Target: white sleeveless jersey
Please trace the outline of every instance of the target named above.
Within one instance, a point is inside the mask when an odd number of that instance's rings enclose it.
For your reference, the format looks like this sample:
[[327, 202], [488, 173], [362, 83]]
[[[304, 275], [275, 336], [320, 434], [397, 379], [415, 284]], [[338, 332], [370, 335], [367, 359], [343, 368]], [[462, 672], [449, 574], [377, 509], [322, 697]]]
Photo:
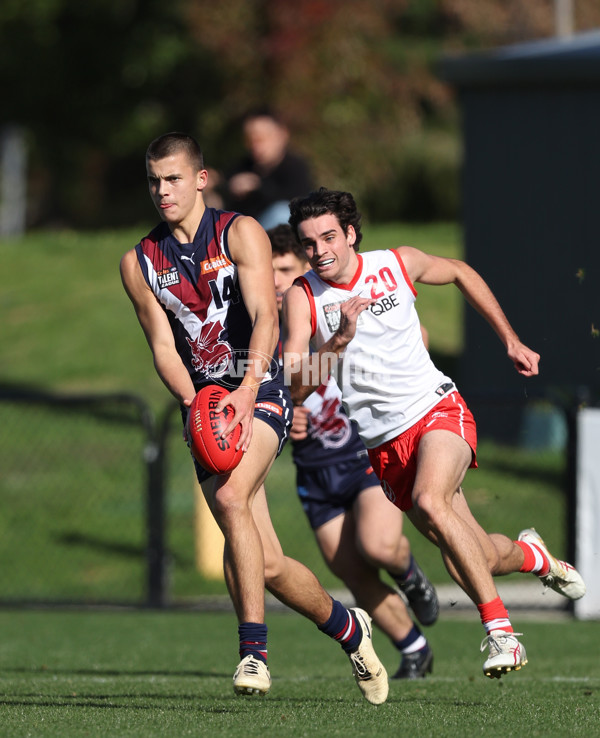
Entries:
[[337, 381], [342, 393], [344, 409], [357, 424], [360, 436], [367, 448], [374, 448], [404, 432], [425, 415], [447, 394], [455, 390], [452, 381], [435, 367], [423, 342], [418, 316], [414, 305], [417, 293], [410, 279], [400, 256], [394, 249], [357, 254], [359, 263], [356, 273], [349, 285], [339, 285], [322, 279], [311, 270], [298, 280], [304, 288], [310, 303], [312, 330], [311, 345], [316, 351], [330, 339], [339, 326], [341, 304], [354, 296], [371, 297], [377, 301], [359, 316], [356, 334], [337, 363]]

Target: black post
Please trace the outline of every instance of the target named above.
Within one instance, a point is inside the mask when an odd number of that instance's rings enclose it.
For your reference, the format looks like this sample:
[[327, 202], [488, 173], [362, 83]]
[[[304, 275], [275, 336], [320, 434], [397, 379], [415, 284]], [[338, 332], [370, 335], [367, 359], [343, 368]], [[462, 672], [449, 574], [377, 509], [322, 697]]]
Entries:
[[146, 550], [147, 572], [147, 603], [148, 607], [161, 608], [165, 606], [167, 590], [166, 562], [164, 533], [165, 525], [164, 461], [164, 443], [160, 443], [157, 438], [149, 438], [144, 451], [148, 473], [147, 500], [147, 546]]
[[148, 470], [147, 513], [147, 603], [149, 607], [162, 608], [168, 606], [169, 592], [169, 557], [166, 544], [166, 471], [168, 467], [167, 443], [172, 416], [180, 411], [179, 403], [171, 402], [167, 406], [157, 427], [148, 436], [148, 443], [145, 451]]

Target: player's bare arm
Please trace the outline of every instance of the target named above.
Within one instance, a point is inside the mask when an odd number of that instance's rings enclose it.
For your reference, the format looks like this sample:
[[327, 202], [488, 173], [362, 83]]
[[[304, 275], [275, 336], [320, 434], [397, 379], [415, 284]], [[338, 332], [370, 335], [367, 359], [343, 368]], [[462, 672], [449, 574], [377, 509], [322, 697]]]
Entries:
[[182, 404], [189, 407], [195, 395], [195, 390], [189, 374], [177, 352], [172, 332], [166, 315], [143, 277], [135, 250], [130, 250], [121, 258], [120, 269], [123, 285], [134, 307], [137, 317], [153, 355], [154, 363], [158, 375], [174, 397]]
[[232, 259], [237, 265], [240, 289], [253, 327], [249, 345], [249, 359], [240, 388], [231, 393], [226, 401], [221, 401], [222, 407], [226, 404], [231, 405], [235, 412], [233, 419], [225, 433], [230, 432], [238, 423], [242, 423], [242, 432], [238, 446], [247, 449], [251, 441], [255, 399], [262, 379], [269, 368], [269, 357], [273, 357], [279, 336], [279, 321], [273, 275], [271, 246], [265, 231], [254, 219], [242, 216], [235, 219], [229, 232], [229, 248]]
[[411, 247], [404, 246], [397, 249], [412, 281], [432, 285], [455, 284], [472, 307], [478, 311], [492, 327], [506, 348], [507, 354], [518, 372], [524, 376], [533, 376], [539, 373], [539, 354], [525, 346], [518, 337], [488, 285], [476, 271], [463, 261], [430, 255]]
[[309, 354], [309, 343], [311, 335], [311, 318], [309, 302], [303, 288], [298, 285], [292, 285], [285, 294], [283, 302], [282, 315], [284, 334], [284, 364], [286, 376], [290, 378], [290, 388], [292, 399], [295, 405], [299, 405], [326, 380], [346, 347], [355, 335], [358, 316], [373, 303], [373, 299], [355, 296], [343, 303], [340, 309], [340, 326], [330, 339], [316, 352]]

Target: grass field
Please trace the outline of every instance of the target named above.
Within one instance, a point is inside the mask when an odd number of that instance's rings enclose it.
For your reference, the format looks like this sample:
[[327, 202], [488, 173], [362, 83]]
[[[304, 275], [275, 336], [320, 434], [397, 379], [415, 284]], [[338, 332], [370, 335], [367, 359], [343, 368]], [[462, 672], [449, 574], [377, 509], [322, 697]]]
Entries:
[[[444, 615], [428, 633], [436, 658], [433, 677], [417, 683], [392, 683], [389, 703], [377, 709], [362, 701], [342, 652], [304, 619], [292, 614], [270, 613], [270, 664], [274, 679], [272, 694], [262, 701], [234, 698], [230, 680], [238, 658], [235, 616], [204, 612], [5, 610], [0, 610], [0, 736], [326, 736], [343, 735], [476, 736], [600, 736], [600, 623], [571, 621], [564, 613], [550, 613], [550, 621], [531, 621], [520, 612], [514, 619], [524, 630], [530, 665], [496, 683], [481, 676], [481, 628], [475, 610], [461, 617]], [[127, 465], [129, 456], [139, 465], [142, 451], [129, 426], [101, 441], [102, 421], [38, 415], [35, 425], [20, 411], [0, 428], [0, 451], [3, 455], [0, 504], [0, 596], [32, 594], [43, 599], [139, 599], [143, 597], [144, 511], [142, 467]], [[148, 348], [118, 278], [118, 259], [144, 233], [144, 227], [127, 233], [42, 233], [2, 243], [3, 254], [17, 278], [4, 281], [0, 294], [3, 313], [0, 382], [29, 384], [60, 392], [133, 392], [144, 397], [159, 414], [167, 404], [167, 392], [154, 374]], [[560, 452], [501, 447], [484, 441], [479, 449], [480, 469], [468, 474], [465, 490], [482, 525], [514, 534], [534, 523], [557, 556], [565, 555], [564, 457]], [[225, 593], [223, 582], [205, 580], [194, 567], [192, 474], [187, 451], [174, 430], [168, 484], [168, 545], [172, 559], [172, 595], [176, 601], [193, 603], [199, 594]], [[329, 589], [340, 584], [324, 567], [295, 495], [293, 467], [287, 447], [266, 481], [273, 519], [287, 552], [310, 565]], [[460, 352], [462, 302], [457, 290], [420, 288], [419, 305], [435, 357], [453, 361]], [[460, 231], [455, 225], [366, 227], [365, 243], [374, 249], [408, 243], [447, 256], [460, 256]], [[407, 527], [416, 555], [435, 583], [449, 582], [437, 551]], [[396, 669], [398, 657], [386, 639], [376, 634], [378, 650], [389, 671]]]
[[[427, 632], [435, 653], [434, 675], [418, 682], [391, 682], [389, 702], [376, 708], [363, 701], [351, 675], [350, 665], [340, 649], [300, 616], [275, 613], [269, 614], [272, 691], [265, 699], [235, 697], [230, 682], [237, 660], [236, 624], [233, 615], [183, 612], [40, 612], [0, 611], [0, 735], [10, 737], [128, 736], [174, 738], [181, 736], [383, 736], [534, 736], [558, 738], [600, 735], [600, 667], [597, 656], [600, 624], [564, 621], [523, 623], [530, 662], [524, 669], [496, 681], [483, 678], [479, 649], [481, 626], [473, 619], [443, 619]], [[376, 632], [376, 647], [389, 672], [396, 668], [398, 659], [391, 645]]]

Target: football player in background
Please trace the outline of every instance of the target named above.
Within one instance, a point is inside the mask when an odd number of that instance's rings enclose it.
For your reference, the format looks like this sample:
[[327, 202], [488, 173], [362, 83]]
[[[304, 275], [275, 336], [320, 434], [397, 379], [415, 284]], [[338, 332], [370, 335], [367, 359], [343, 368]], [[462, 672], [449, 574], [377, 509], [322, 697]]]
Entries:
[[360, 216], [351, 193], [322, 189], [290, 203], [290, 225], [306, 252], [312, 269], [289, 289], [284, 300], [285, 365], [294, 403], [302, 403], [319, 385], [323, 377], [335, 372], [349, 416], [355, 421], [386, 495], [406, 514], [420, 532], [439, 547], [448, 572], [477, 606], [486, 635], [480, 649], [489, 648], [483, 667], [485, 676], [496, 677], [527, 664], [526, 650], [519, 641], [492, 577], [519, 571], [536, 573], [543, 583], [572, 600], [585, 595], [585, 582], [572, 566], [553, 557], [535, 529], [524, 529], [516, 541], [502, 534], [485, 532], [472, 515], [461, 487], [467, 469], [477, 466], [475, 421], [452, 380], [435, 367], [423, 343], [415, 305], [417, 282], [433, 285], [455, 284], [497, 333], [517, 371], [526, 378], [537, 375], [540, 356], [520, 341], [485, 281], [463, 261], [434, 256], [407, 246], [358, 254], [361, 239]]
[[[340, 389], [331, 377], [299, 406], [295, 407], [290, 437], [292, 442], [298, 495], [327, 566], [349, 589], [359, 606], [365, 609], [402, 655], [400, 666], [392, 678], [413, 679], [423, 677], [432, 670], [433, 652], [417, 624], [413, 622], [400, 595], [380, 578], [380, 569], [386, 571], [406, 597], [417, 619], [423, 625], [432, 625], [438, 617], [439, 605], [435, 590], [412, 556], [409, 540], [402, 533], [403, 514], [387, 500], [372, 469], [366, 450], [358, 435], [356, 426], [342, 410]], [[299, 243], [289, 225], [280, 225], [267, 231], [273, 251], [273, 265], [277, 303], [280, 311], [285, 291], [309, 268], [304, 248]]]
[[263, 482], [285, 440], [292, 413], [288, 387], [284, 386], [276, 355], [279, 332], [269, 241], [264, 229], [252, 218], [206, 206], [202, 197], [208, 177], [198, 143], [188, 135], [170, 132], [154, 140], [146, 151], [146, 169], [151, 198], [161, 217], [161, 223], [121, 259], [121, 277], [150, 347], [158, 375], [181, 405], [185, 416], [197, 391], [206, 384], [219, 383], [233, 390], [215, 409], [219, 412], [229, 405], [235, 412], [224, 437], [239, 423], [243, 427], [238, 445], [246, 451], [238, 467], [228, 474], [211, 476], [196, 463], [196, 472], [209, 506], [225, 538], [224, 573], [238, 620], [240, 662], [232, 680], [237, 694], [267, 694], [271, 681], [267, 661], [267, 632], [264, 597], [265, 586], [285, 604], [312, 620], [320, 630], [339, 642], [351, 661], [354, 677], [365, 698], [375, 705], [386, 701], [388, 690], [387, 674], [372, 646], [369, 615], [359, 608], [348, 609], [330, 597], [310, 570], [284, 554], [271, 522]]

